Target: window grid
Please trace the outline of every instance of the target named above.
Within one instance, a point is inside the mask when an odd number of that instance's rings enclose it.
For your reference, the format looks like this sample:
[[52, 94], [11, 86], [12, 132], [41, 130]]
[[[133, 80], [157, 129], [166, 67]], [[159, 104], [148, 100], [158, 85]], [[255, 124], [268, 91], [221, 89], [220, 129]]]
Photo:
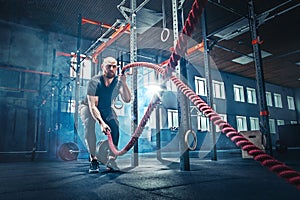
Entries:
[[167, 90], [170, 91], [177, 92], [177, 88], [175, 84], [172, 82], [174, 81], [168, 80], [166, 83]]
[[205, 96], [207, 95], [206, 86], [206, 79], [204, 78], [199, 77], [195, 77], [195, 91], [197, 95]]
[[278, 108], [282, 108], [282, 102], [281, 95], [276, 93], [274, 93], [274, 106]]
[[259, 123], [259, 118], [255, 117], [250, 117], [250, 130], [254, 131], [255, 130], [260, 130]]
[[269, 119], [269, 121], [270, 133], [271, 133], [275, 134], [276, 132], [275, 124], [275, 120], [273, 119]]
[[257, 104], [256, 96], [256, 92], [254, 88], [247, 88], [249, 87], [246, 88], [247, 92], [247, 99], [248, 103]]
[[237, 131], [247, 131], [247, 124], [246, 117], [244, 116], [236, 116], [237, 127]]
[[290, 96], [287, 96], [288, 108], [288, 109], [293, 110], [295, 110], [294, 98]]
[[197, 124], [198, 130], [203, 131], [209, 131], [209, 119], [200, 113], [199, 113], [197, 117]]
[[234, 100], [240, 102], [245, 102], [244, 93], [244, 91], [243, 86], [237, 85], [233, 85], [234, 89]]
[[212, 82], [213, 86], [213, 94], [215, 98], [225, 99], [225, 91], [224, 82], [217, 81], [213, 80]]
[[284, 120], [277, 120], [277, 126], [284, 125], [285, 125]]
[[171, 128], [178, 127], [178, 110], [176, 110], [168, 109], [168, 128]]
[[267, 106], [273, 106], [272, 100], [272, 96], [271, 92], [266, 92], [266, 98]]

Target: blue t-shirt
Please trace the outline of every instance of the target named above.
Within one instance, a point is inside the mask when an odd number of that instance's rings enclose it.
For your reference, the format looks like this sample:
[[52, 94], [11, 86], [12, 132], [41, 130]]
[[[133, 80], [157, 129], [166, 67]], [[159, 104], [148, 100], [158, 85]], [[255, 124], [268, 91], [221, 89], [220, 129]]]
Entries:
[[114, 77], [113, 80], [109, 86], [105, 86], [103, 75], [97, 75], [93, 77], [92, 77], [88, 84], [87, 91], [87, 95], [94, 96], [98, 96], [98, 103], [97, 107], [99, 110], [104, 121], [108, 121], [112, 119], [117, 119], [117, 117], [112, 107], [112, 104], [114, 100], [119, 94], [119, 90], [117, 86], [118, 80], [117, 76]]

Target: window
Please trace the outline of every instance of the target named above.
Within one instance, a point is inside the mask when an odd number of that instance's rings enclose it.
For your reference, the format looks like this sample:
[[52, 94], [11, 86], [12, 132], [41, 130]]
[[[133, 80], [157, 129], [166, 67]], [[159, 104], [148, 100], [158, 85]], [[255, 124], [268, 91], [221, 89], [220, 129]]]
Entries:
[[197, 95], [205, 96], [207, 95], [206, 88], [206, 80], [205, 78], [195, 77], [195, 91]]
[[177, 92], [177, 88], [173, 81], [169, 80], [166, 82], [166, 84], [167, 90], [170, 91]]
[[256, 96], [256, 92], [254, 88], [248, 88], [247, 86], [246, 90], [247, 88], [247, 99], [248, 103], [256, 104], [257, 103]]
[[277, 124], [278, 126], [286, 124], [284, 122], [284, 121], [285, 120], [277, 120]]
[[198, 130], [203, 131], [209, 131], [209, 119], [200, 113], [199, 113], [197, 117], [197, 124]]
[[236, 116], [237, 126], [237, 131], [247, 131], [247, 124], [246, 117], [244, 116]]
[[269, 119], [269, 121], [270, 133], [276, 134], [274, 133], [276, 133], [275, 124], [275, 120], [273, 119]]
[[213, 87], [213, 96], [216, 98], [225, 99], [225, 91], [224, 82], [214, 81], [214, 80], [212, 81]]
[[178, 127], [178, 110], [176, 110], [168, 109], [168, 128]]
[[75, 113], [75, 100], [68, 100], [67, 103], [68, 101], [67, 106], [67, 111], [65, 112], [70, 113]]
[[233, 85], [234, 89], [234, 100], [239, 102], [243, 102], [245, 101], [244, 96], [244, 91], [243, 86], [237, 85]]
[[266, 92], [266, 98], [267, 106], [273, 106], [272, 101], [272, 97], [271, 92]]
[[291, 124], [298, 124], [298, 122], [293, 120], [292, 119]]
[[254, 130], [252, 131], [256, 130], [260, 130], [259, 123], [259, 118], [254, 117], [250, 117], [250, 130]]
[[[88, 59], [83, 59], [85, 60], [81, 60], [80, 69], [80, 74], [81, 78], [86, 79], [91, 79], [92, 73], [91, 68], [92, 70], [92, 60]], [[72, 56], [70, 60], [70, 77], [72, 78], [76, 77], [77, 61], [77, 56]]]
[[288, 109], [293, 110], [295, 110], [294, 98], [290, 96], [287, 96], [288, 108]]
[[[219, 116], [223, 119], [221, 120], [227, 121], [227, 115], [225, 114], [219, 114]], [[220, 126], [216, 126], [216, 132], [220, 132], [221, 131], [219, 127]]]
[[282, 108], [282, 102], [281, 95], [276, 93], [274, 93], [274, 103], [275, 107], [280, 108]]

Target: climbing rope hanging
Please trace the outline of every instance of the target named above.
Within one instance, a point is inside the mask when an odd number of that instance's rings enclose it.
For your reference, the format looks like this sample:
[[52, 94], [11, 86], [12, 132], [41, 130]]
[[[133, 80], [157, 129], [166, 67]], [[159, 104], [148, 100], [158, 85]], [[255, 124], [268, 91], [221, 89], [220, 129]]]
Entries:
[[[245, 151], [264, 166], [268, 168], [279, 176], [285, 179], [290, 183], [294, 185], [300, 190], [300, 173], [294, 170], [283, 163], [277, 160], [260, 149], [243, 136], [229, 124], [225, 121], [204, 101], [200, 97], [178, 78], [172, 75], [172, 73], [177, 65], [181, 57], [184, 53], [183, 50], [187, 43], [187, 39], [183, 35], [191, 36], [191, 34], [197, 22], [201, 15], [207, 0], [195, 0], [184, 26], [183, 30], [169, 59], [167, 67], [163, 68], [154, 64], [143, 62], [132, 63], [125, 66], [122, 70], [123, 72], [127, 69], [135, 67], [146, 67], [151, 68], [163, 75], [165, 78], [169, 78], [184, 95], [191, 100], [192, 103], [207, 117], [217, 126], [221, 129], [221, 132], [225, 134], [234, 143]], [[115, 155], [123, 155], [133, 146], [142, 132], [152, 112], [159, 101], [159, 97], [154, 96], [149, 105], [140, 123], [126, 146], [122, 150], [118, 151], [113, 144], [111, 135], [108, 130], [107, 134], [110, 148]]]

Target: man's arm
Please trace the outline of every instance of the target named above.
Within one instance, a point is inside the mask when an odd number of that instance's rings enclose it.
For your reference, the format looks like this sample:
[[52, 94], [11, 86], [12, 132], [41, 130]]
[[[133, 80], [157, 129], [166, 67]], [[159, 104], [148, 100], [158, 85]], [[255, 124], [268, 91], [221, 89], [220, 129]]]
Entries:
[[92, 116], [100, 125], [102, 129], [102, 131], [106, 131], [106, 129], [109, 129], [110, 131], [110, 128], [103, 120], [100, 113], [99, 109], [97, 108], [98, 102], [98, 98], [97, 96], [93, 96], [87, 95], [87, 96], [89, 107], [90, 112]]
[[124, 102], [129, 103], [131, 100], [131, 93], [126, 82], [126, 76], [124, 75], [120, 75], [119, 77], [119, 81], [121, 81], [120, 93], [121, 97]]

